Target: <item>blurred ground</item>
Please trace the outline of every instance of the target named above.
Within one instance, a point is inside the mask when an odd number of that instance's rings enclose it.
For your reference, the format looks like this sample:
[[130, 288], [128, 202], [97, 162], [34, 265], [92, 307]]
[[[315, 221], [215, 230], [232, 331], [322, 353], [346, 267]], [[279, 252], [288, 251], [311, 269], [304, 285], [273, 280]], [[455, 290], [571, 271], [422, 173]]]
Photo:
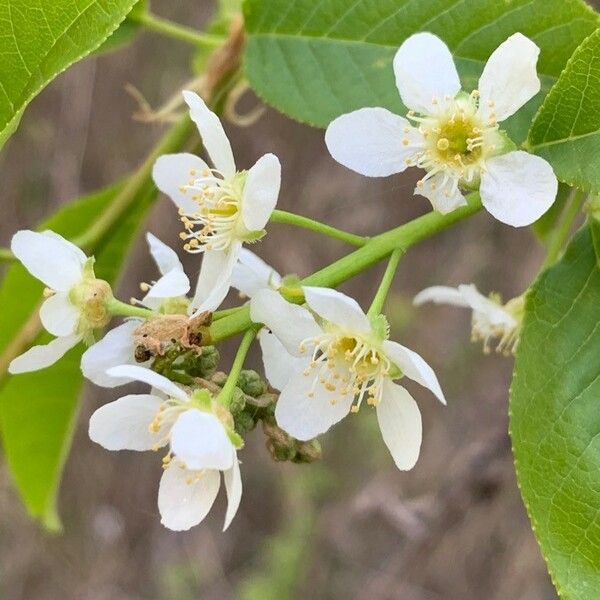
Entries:
[[[556, 597], [526, 517], [513, 472], [507, 429], [507, 400], [512, 360], [483, 354], [469, 342], [469, 316], [457, 308], [427, 307], [415, 312], [410, 303], [413, 295], [427, 285], [475, 282], [482, 291], [498, 290], [507, 298], [522, 291], [540, 264], [541, 252], [530, 232], [509, 229], [483, 214], [411, 250], [401, 263], [387, 307], [394, 337], [424, 355], [436, 369], [449, 401], [446, 409], [421, 389], [411, 388], [423, 409], [425, 433], [422, 456], [412, 473], [398, 473], [379, 438], [375, 417], [365, 408], [323, 437], [324, 461], [314, 467], [271, 463], [259, 431], [252, 434], [242, 455], [245, 492], [239, 513], [227, 534], [220, 533], [225, 506], [222, 497], [205, 523], [188, 533], [176, 534], [161, 528], [155, 503], [160, 469], [155, 455], [106, 452], [87, 439], [87, 419], [95, 407], [117, 396], [113, 392], [88, 388], [60, 496], [65, 535], [54, 538], [45, 535], [24, 515], [4, 467], [0, 467], [0, 596], [6, 600], [219, 599], [268, 600], [272, 598], [444, 600], [552, 600]], [[5, 246], [16, 228], [32, 225], [65, 201], [115, 180], [136, 166], [160, 134], [160, 127], [131, 123], [133, 104], [123, 87], [131, 81], [155, 103], [165, 99], [187, 80], [188, 48], [146, 33], [132, 47], [107, 56], [89, 59], [66, 72], [39, 97], [27, 111], [20, 130], [0, 156], [3, 187], [1, 203], [0, 242]], [[273, 151], [282, 159], [284, 182], [280, 206], [368, 235], [412, 218], [430, 208], [425, 199], [413, 197], [410, 176], [369, 181], [338, 166], [326, 153], [322, 132], [299, 125], [269, 110], [259, 122], [248, 129], [229, 127], [239, 165], [248, 166], [264, 152]], [[257, 250], [281, 272], [306, 275], [345, 253], [342, 244], [274, 224]], [[147, 227], [167, 242], [176, 243], [177, 217], [168, 201], [159, 200]], [[156, 11], [189, 24], [201, 25], [211, 6], [155, 1]], [[138, 244], [122, 290], [125, 298], [153, 274], [142, 243]], [[382, 270], [376, 268], [342, 288], [368, 306]], [[191, 273], [198, 264], [186, 261]]]

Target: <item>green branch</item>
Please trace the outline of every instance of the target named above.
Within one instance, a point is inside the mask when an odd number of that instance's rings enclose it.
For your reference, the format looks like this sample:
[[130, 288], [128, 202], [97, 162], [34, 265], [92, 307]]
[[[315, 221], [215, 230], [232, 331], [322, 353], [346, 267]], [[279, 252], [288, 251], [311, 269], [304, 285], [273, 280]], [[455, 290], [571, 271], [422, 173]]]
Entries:
[[202, 46], [212, 48], [218, 47], [225, 41], [225, 37], [199, 32], [191, 28], [177, 24], [146, 12], [135, 15], [130, 15], [130, 19], [142, 25], [148, 29], [165, 36], [197, 46]]
[[391, 253], [389, 261], [377, 291], [368, 312], [369, 315], [377, 315], [381, 313], [400, 260], [405, 252], [402, 248], [398, 248]]
[[[396, 228], [371, 238], [365, 245], [301, 281], [302, 285], [325, 287], [335, 287], [377, 263], [396, 250], [400, 250], [403, 254], [410, 247], [427, 238], [478, 212], [481, 208], [481, 202], [478, 194], [472, 194], [467, 199], [469, 204], [445, 215], [435, 212], [431, 212]], [[241, 333], [252, 326], [248, 306], [244, 306], [234, 313], [218, 320], [211, 325], [210, 332], [211, 343], [215, 343]]]
[[306, 229], [337, 239], [358, 247], [364, 246], [367, 242], [368, 238], [350, 233], [344, 231], [300, 215], [280, 210], [274, 210], [269, 221], [277, 223], [287, 224]]

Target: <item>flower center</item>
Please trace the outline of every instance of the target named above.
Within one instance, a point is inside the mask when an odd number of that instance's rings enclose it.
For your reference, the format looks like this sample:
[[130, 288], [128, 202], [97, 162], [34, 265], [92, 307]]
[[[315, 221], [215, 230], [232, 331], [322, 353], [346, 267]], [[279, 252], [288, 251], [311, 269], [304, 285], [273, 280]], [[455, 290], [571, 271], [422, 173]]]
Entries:
[[[406, 116], [417, 125], [424, 141], [418, 148], [414, 156], [406, 160], [407, 164], [425, 169], [428, 173], [419, 183], [419, 188], [434, 175], [441, 174], [462, 184], [476, 184], [486, 158], [496, 153], [502, 147], [502, 139], [498, 132], [498, 126], [494, 118], [485, 121], [478, 110], [478, 91], [468, 96], [461, 93], [455, 98], [446, 97], [443, 101], [433, 103], [439, 108], [434, 115], [418, 116], [412, 111]], [[402, 141], [405, 145], [410, 142], [408, 138]]]
[[312, 346], [312, 360], [304, 372], [305, 376], [314, 378], [308, 395], [313, 398], [317, 384], [321, 385], [332, 394], [330, 401], [334, 405], [341, 396], [353, 395], [354, 401], [351, 411], [357, 413], [365, 397], [368, 404], [375, 406], [381, 401], [383, 379], [389, 374], [391, 367], [390, 361], [370, 340], [334, 329], [320, 336], [304, 340], [300, 345], [300, 352], [306, 352], [307, 346]]
[[199, 253], [208, 250], [226, 250], [234, 239], [246, 233], [240, 218], [241, 200], [246, 173], [238, 173], [230, 180], [224, 179], [218, 171], [206, 169], [200, 175], [194, 170], [190, 170], [190, 182], [180, 188], [183, 193], [191, 193], [191, 198], [197, 205], [197, 210], [190, 214], [180, 209], [180, 215], [185, 231], [180, 234], [181, 239], [185, 241], [184, 249], [191, 253]]

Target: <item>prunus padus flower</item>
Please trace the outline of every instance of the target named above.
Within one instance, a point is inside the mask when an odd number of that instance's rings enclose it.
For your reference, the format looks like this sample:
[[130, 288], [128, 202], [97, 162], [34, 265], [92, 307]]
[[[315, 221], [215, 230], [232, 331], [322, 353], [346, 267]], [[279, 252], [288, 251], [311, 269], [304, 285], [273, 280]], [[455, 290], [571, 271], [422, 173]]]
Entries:
[[190, 394], [166, 378], [141, 366], [123, 365], [111, 368], [109, 374], [117, 378], [140, 381], [151, 385], [155, 393], [125, 396], [98, 409], [90, 418], [89, 433], [91, 439], [109, 450], [157, 450], [168, 445], [170, 449], [162, 461], [164, 470], [159, 489], [158, 504], [163, 525], [173, 530], [186, 530], [200, 523], [210, 511], [220, 488], [221, 472], [224, 479], [228, 500], [224, 529], [228, 527], [236, 513], [241, 499], [242, 487], [237, 452], [242, 442], [233, 429], [233, 418], [225, 408], [215, 403], [206, 390], [196, 390]]
[[528, 226], [548, 210], [556, 198], [558, 183], [551, 166], [542, 158], [514, 149], [514, 145], [499, 128], [499, 123], [508, 118], [540, 91], [540, 82], [535, 69], [540, 49], [521, 33], [514, 34], [499, 46], [490, 57], [479, 80], [479, 88], [470, 94], [461, 92], [461, 83], [450, 51], [442, 40], [430, 33], [418, 33], [407, 39], [396, 53], [393, 64], [397, 87], [404, 104], [410, 109], [406, 119], [383, 108], [364, 108], [338, 117], [327, 127], [326, 142], [331, 155], [343, 165], [366, 176], [379, 177], [399, 173], [412, 166], [424, 169], [427, 174], [418, 182], [415, 192], [429, 199], [435, 210], [446, 214], [467, 204], [461, 190], [479, 190], [483, 205], [496, 219], [513, 226]]
[[272, 154], [263, 155], [248, 171], [237, 171], [229, 141], [218, 118], [197, 94], [185, 90], [184, 98], [190, 109], [190, 114], [197, 126], [205, 147], [213, 163], [212, 169], [199, 157], [186, 153], [161, 156], [154, 164], [153, 175], [157, 187], [172, 199], [178, 207], [185, 229], [181, 236], [188, 252], [205, 254], [192, 304], [195, 311], [214, 310], [219, 306], [229, 290], [233, 270], [243, 243], [258, 240], [264, 233], [264, 229], [276, 204], [280, 188], [281, 170], [278, 158]]

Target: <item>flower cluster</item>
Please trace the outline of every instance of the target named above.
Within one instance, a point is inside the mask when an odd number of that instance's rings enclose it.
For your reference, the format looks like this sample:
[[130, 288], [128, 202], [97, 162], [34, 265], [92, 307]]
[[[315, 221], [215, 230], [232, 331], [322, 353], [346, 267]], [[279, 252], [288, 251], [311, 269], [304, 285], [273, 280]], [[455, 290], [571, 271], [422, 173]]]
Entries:
[[[281, 181], [281, 165], [274, 154], [263, 155], [248, 171], [238, 169], [221, 122], [196, 93], [182, 93], [213, 165], [190, 153], [162, 155], [153, 167], [155, 185], [175, 202], [181, 222], [184, 251], [203, 256], [194, 292], [177, 253], [149, 232], [145, 238], [160, 275], [157, 280], [139, 285], [144, 296], [127, 304], [116, 299], [108, 283], [94, 276], [94, 259], [54, 232], [19, 231], [12, 240], [12, 251], [32, 275], [47, 285], [39, 315], [44, 328], [56, 338], [45, 346], [35, 346], [11, 362], [10, 373], [21, 373], [50, 366], [81, 341], [89, 346], [80, 359], [83, 374], [98, 386], [115, 387], [135, 382], [151, 386], [148, 393], [126, 395], [97, 409], [89, 422], [89, 437], [108, 450], [158, 451], [164, 449], [158, 504], [164, 526], [183, 531], [203, 521], [219, 492], [222, 472], [228, 501], [224, 528], [228, 527], [240, 504], [242, 489], [238, 453], [243, 446], [243, 435], [261, 420], [274, 458], [310, 462], [320, 455], [316, 437], [365, 405], [374, 408], [384, 442], [399, 470], [410, 470], [418, 460], [422, 438], [421, 414], [416, 401], [401, 383], [405, 377], [428, 389], [443, 404], [447, 403], [434, 371], [419, 354], [391, 339], [387, 319], [374, 307], [365, 313], [355, 300], [333, 289], [303, 285], [297, 277], [283, 277], [242, 244], [259, 241], [277, 203]], [[392, 63], [402, 101], [410, 109], [405, 119], [382, 108], [364, 108], [333, 120], [324, 137], [332, 156], [344, 165], [367, 176], [386, 176], [414, 166], [426, 171], [414, 191], [430, 200], [435, 210], [445, 214], [467, 204], [463, 192], [479, 190], [484, 207], [499, 220], [514, 226], [530, 224], [551, 206], [558, 186], [551, 167], [542, 159], [517, 149], [499, 125], [540, 90], [536, 69], [538, 47], [521, 34], [514, 34], [492, 54], [479, 80], [478, 90], [464, 94], [449, 50], [439, 38], [425, 32], [409, 38], [398, 51]], [[439, 286], [423, 290], [413, 301], [447, 303], [473, 309], [473, 339], [482, 340], [487, 352], [493, 339], [504, 353], [516, 348], [523, 309], [522, 296], [502, 305], [496, 296], [484, 297], [471, 284], [454, 288]], [[211, 341], [211, 320], [232, 286], [240, 292], [252, 321], [229, 374], [217, 371], [219, 356]], [[267, 383], [255, 372], [241, 371], [241, 362], [257, 330]], [[124, 317], [124, 322], [100, 336], [113, 317]]]

